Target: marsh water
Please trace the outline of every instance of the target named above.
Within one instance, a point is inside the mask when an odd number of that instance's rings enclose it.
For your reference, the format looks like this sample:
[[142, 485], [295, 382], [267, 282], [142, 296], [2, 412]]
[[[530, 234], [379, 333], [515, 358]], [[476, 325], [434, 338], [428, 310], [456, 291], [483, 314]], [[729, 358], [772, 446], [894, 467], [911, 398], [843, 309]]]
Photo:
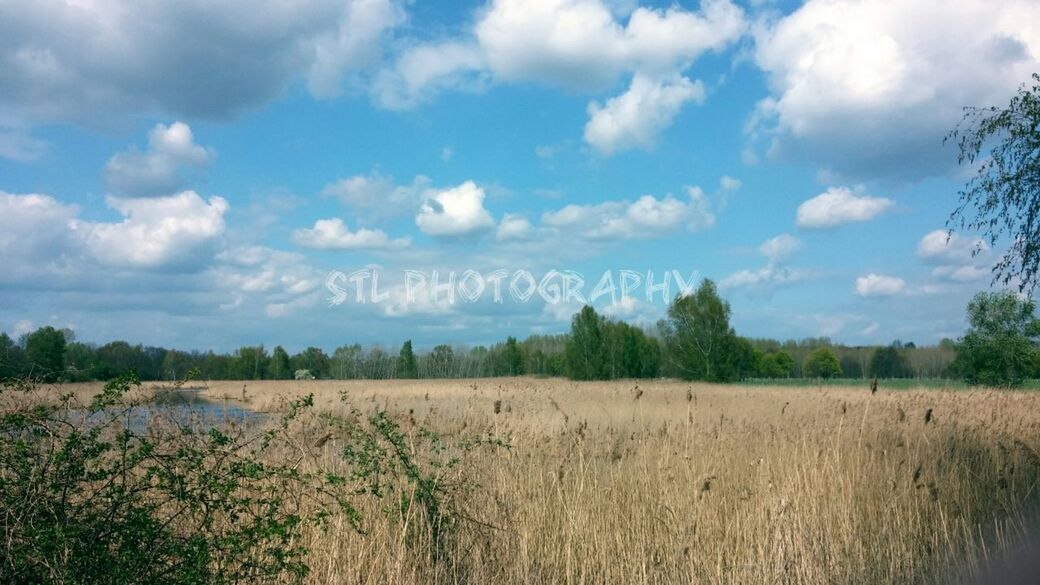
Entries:
[[[202, 388], [179, 388], [159, 390], [151, 402], [129, 408], [122, 417], [130, 429], [138, 432], [146, 430], [153, 421], [157, 419], [182, 425], [213, 428], [225, 425], [244, 425], [257, 424], [265, 421], [268, 415], [221, 401], [208, 400], [200, 395]], [[104, 418], [104, 413], [95, 413], [93, 417]]]

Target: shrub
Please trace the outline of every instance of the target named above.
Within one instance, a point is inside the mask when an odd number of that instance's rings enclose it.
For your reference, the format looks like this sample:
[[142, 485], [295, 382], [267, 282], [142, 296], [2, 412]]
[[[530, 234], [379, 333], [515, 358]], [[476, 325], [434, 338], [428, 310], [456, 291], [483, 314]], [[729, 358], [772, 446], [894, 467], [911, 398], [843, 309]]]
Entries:
[[812, 351], [807, 357], [803, 368], [805, 376], [812, 378], [820, 378], [825, 379], [841, 377], [843, 373], [840, 363], [834, 353], [829, 348], [821, 347]]
[[[0, 583], [220, 584], [231, 583], [300, 582], [309, 570], [301, 536], [306, 525], [323, 524], [332, 514], [341, 514], [356, 530], [363, 531], [362, 518], [352, 503], [358, 497], [396, 498], [395, 508], [403, 513], [411, 503], [422, 506], [424, 522], [407, 524], [410, 531], [426, 530], [427, 542], [442, 543], [462, 517], [453, 500], [462, 482], [445, 480], [469, 448], [489, 441], [471, 441], [452, 451], [437, 435], [419, 428], [417, 437], [408, 434], [383, 410], [363, 418], [356, 410], [347, 416], [311, 416], [312, 396], [289, 403], [286, 415], [258, 426], [246, 424], [214, 426], [181, 405], [161, 406], [135, 395], [140, 383], [132, 373], [113, 380], [86, 405], [70, 394], [55, 396], [31, 382], [8, 383], [0, 392], [0, 527], [3, 531]], [[342, 447], [333, 463], [319, 465], [316, 450], [334, 438]]]

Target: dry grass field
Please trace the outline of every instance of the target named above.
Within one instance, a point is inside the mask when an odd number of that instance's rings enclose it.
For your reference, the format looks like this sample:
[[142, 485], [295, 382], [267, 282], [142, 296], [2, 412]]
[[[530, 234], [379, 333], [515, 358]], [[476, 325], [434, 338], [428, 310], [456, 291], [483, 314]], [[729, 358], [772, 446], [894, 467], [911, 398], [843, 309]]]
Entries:
[[[413, 440], [422, 426], [450, 437], [494, 435], [507, 438], [511, 447], [471, 450], [444, 480], [468, 482], [451, 503], [467, 515], [448, 535], [438, 556], [410, 525], [422, 518], [388, 514], [386, 501], [360, 500], [366, 534], [357, 534], [340, 519], [308, 534], [312, 583], [704, 583], [774, 584], [971, 582], [988, 563], [1002, 564], [1005, 554], [1023, 545], [1030, 530], [1040, 472], [1040, 394], [1028, 392], [911, 390], [870, 392], [867, 387], [742, 387], [647, 381], [591, 382], [520, 378], [426, 381], [210, 382], [201, 391], [211, 401], [278, 413], [292, 397], [314, 393], [317, 410], [345, 410], [340, 393], [362, 412], [382, 408], [394, 413]], [[335, 468], [340, 445], [334, 439], [322, 445], [320, 464]]]

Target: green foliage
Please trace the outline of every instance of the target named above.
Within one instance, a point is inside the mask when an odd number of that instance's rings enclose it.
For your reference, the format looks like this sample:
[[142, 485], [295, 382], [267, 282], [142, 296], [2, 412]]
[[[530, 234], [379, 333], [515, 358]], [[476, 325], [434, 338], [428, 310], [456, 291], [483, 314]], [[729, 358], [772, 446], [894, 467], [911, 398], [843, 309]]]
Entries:
[[[471, 518], [464, 506], [465, 496], [478, 486], [465, 480], [460, 473], [468, 456], [480, 448], [510, 448], [507, 440], [489, 435], [480, 437], [462, 436], [455, 442], [450, 444], [434, 431], [421, 426], [409, 435], [387, 411], [379, 409], [367, 416], [348, 405], [348, 415], [322, 414], [323, 418], [335, 428], [344, 445], [339, 455], [350, 471], [348, 475], [340, 479], [356, 486], [355, 493], [370, 495], [386, 503], [386, 513], [400, 521], [409, 545], [417, 541], [418, 531], [423, 531], [433, 545], [429, 550], [435, 557], [442, 557], [448, 548], [446, 544], [460, 525]], [[340, 397], [346, 402], [346, 393]]]
[[[185, 410], [142, 401], [138, 378], [131, 373], [110, 382], [89, 403], [81, 404], [70, 394], [60, 397], [31, 383], [10, 383], [0, 393], [0, 506], [4, 538], [0, 543], [0, 582], [16, 584], [166, 584], [300, 583], [309, 571], [302, 535], [306, 525], [326, 526], [335, 513], [364, 534], [364, 520], [352, 503], [359, 497], [375, 497], [399, 523], [410, 544], [423, 532], [439, 558], [456, 530], [472, 516], [465, 511], [465, 496], [474, 486], [461, 475], [468, 454], [481, 447], [508, 447], [507, 441], [494, 437], [462, 437], [451, 445], [423, 427], [407, 431], [384, 410], [365, 416], [347, 404], [349, 415], [312, 414], [313, 396], [290, 403], [286, 415], [262, 426], [216, 425]], [[338, 463], [330, 467], [315, 465], [329, 455], [319, 450], [330, 441], [338, 447]]]
[[496, 375], [514, 376], [524, 374], [524, 356], [521, 347], [515, 337], [509, 336], [504, 344], [502, 348], [500, 359], [498, 360], [499, 366], [496, 370]]
[[236, 379], [247, 380], [261, 380], [269, 377], [268, 372], [270, 359], [263, 345], [257, 346], [247, 346], [239, 348], [234, 357], [234, 374]]
[[1021, 298], [1009, 291], [990, 293], [980, 292], [970, 301], [967, 308], [969, 324], [969, 329], [958, 345], [954, 367], [969, 383], [996, 386], [1019, 386], [1027, 376], [1033, 374], [1036, 344], [1040, 336], [1040, 322], [1034, 314], [1036, 306], [1032, 300]]
[[12, 379], [22, 375], [26, 370], [24, 350], [18, 345], [5, 333], [0, 333], [0, 380]]
[[839, 361], [834, 352], [827, 348], [821, 347], [812, 351], [808, 356], [803, 367], [805, 376], [810, 378], [823, 379], [838, 378], [843, 375], [842, 369]]
[[[54, 404], [32, 384], [7, 385], [0, 394], [3, 404], [0, 426], [0, 501], [5, 512], [0, 581], [7, 583], [103, 583], [210, 584], [299, 580], [308, 572], [300, 539], [302, 525], [336, 509], [353, 510], [344, 498], [330, 490], [323, 475], [301, 472], [286, 435], [302, 403], [272, 431], [251, 437], [242, 428], [216, 429], [153, 406], [147, 429], [133, 423], [146, 407], [128, 397], [139, 382], [132, 373], [111, 381], [89, 404], [79, 404], [68, 394]], [[269, 452], [280, 452], [281, 457], [264, 457]]]
[[790, 355], [782, 351], [774, 351], [764, 352], [755, 350], [755, 373], [754, 377], [768, 379], [790, 378], [794, 375], [795, 367], [795, 361]]
[[415, 355], [413, 351], [411, 340], [406, 340], [402, 346], [398, 358], [396, 376], [403, 379], [413, 379], [418, 378], [418, 370]]
[[279, 345], [274, 348], [271, 355], [269, 367], [269, 374], [271, 379], [285, 380], [292, 378], [292, 372], [290, 364], [290, 359], [288, 354], [282, 346]]
[[307, 348], [301, 353], [294, 356], [290, 359], [291, 369], [294, 371], [304, 369], [309, 371], [314, 378], [322, 379], [328, 377], [330, 368], [330, 361], [327, 355], [319, 348], [311, 346]]
[[890, 346], [877, 348], [872, 355], [869, 370], [870, 375], [879, 378], [897, 378], [912, 377], [912, 373], [906, 357], [902, 349], [896, 343]]
[[565, 349], [565, 367], [568, 378], [579, 380], [592, 380], [601, 378], [604, 368], [604, 340], [603, 325], [604, 319], [590, 306], [584, 306], [572, 319], [571, 334]]
[[660, 368], [660, 349], [657, 341], [638, 328], [623, 322], [608, 320], [597, 314], [591, 306], [586, 306], [572, 318], [571, 334], [564, 349], [563, 369], [569, 378], [579, 380], [599, 380], [629, 378], [650, 378], [658, 376]]
[[1034, 290], [1040, 268], [1040, 199], [1040, 74], [1033, 73], [1033, 87], [1023, 85], [1005, 108], [968, 108], [961, 124], [947, 137], [956, 141], [959, 148], [959, 162], [976, 168], [974, 175], [960, 193], [960, 203], [950, 217], [950, 223], [970, 232], [981, 232], [993, 244], [1006, 235], [1010, 244], [1005, 254], [995, 267], [996, 278], [1006, 285], [1018, 281], [1019, 291]]
[[750, 345], [741, 343], [729, 323], [730, 305], [719, 297], [715, 283], [705, 278], [693, 294], [677, 296], [668, 309], [667, 319], [661, 322], [660, 326], [667, 350], [669, 364], [676, 375], [684, 379], [717, 382], [726, 382], [738, 379], [743, 371], [751, 372], [748, 364], [753, 361], [753, 355], [749, 356]]
[[32, 376], [43, 381], [52, 382], [63, 378], [64, 368], [64, 357], [66, 346], [66, 338], [64, 333], [50, 326], [40, 328], [27, 336], [25, 343], [25, 356]]

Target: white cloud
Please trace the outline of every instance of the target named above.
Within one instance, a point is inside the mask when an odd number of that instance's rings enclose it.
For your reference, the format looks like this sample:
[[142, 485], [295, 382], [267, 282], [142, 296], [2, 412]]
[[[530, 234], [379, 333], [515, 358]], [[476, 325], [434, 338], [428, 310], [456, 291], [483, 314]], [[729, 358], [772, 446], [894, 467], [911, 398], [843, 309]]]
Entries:
[[687, 101], [703, 102], [705, 95], [703, 84], [699, 81], [693, 82], [682, 76], [661, 80], [652, 80], [641, 75], [635, 75], [627, 91], [619, 96], [609, 99], [604, 106], [594, 101], [588, 105], [589, 120], [585, 127], [584, 136], [586, 142], [605, 155], [633, 148], [651, 149], [660, 131], [669, 126]]
[[610, 85], [624, 72], [640, 72], [650, 74], [670, 73], [684, 68], [706, 50], [719, 50], [740, 36], [746, 27], [743, 12], [728, 0], [704, 0], [700, 13], [684, 10], [676, 6], [665, 10], [640, 7], [631, 12], [626, 25], [621, 25], [606, 5], [598, 0], [494, 0], [475, 27], [475, 36], [484, 52], [489, 68], [497, 78], [507, 81], [533, 81], [580, 89], [600, 89]]
[[345, 74], [378, 62], [382, 55], [381, 42], [387, 31], [404, 22], [405, 14], [401, 5], [390, 0], [355, 0], [341, 3], [340, 7], [341, 13], [335, 27], [316, 37], [313, 42], [313, 57], [307, 75], [308, 88], [313, 95], [320, 98], [336, 97], [342, 92]]
[[528, 238], [532, 233], [534, 229], [529, 220], [525, 217], [513, 214], [505, 214], [502, 219], [496, 231], [496, 239], [500, 241], [522, 240]]
[[382, 230], [361, 228], [352, 233], [340, 218], [317, 220], [312, 228], [298, 229], [292, 232], [292, 240], [299, 245], [310, 248], [329, 250], [342, 250], [373, 249], [390, 250], [406, 248], [410, 243], [409, 238], [393, 239], [389, 238]]
[[872, 273], [856, 278], [855, 290], [858, 295], [864, 297], [884, 297], [896, 295], [904, 291], [906, 287], [905, 281], [901, 278]]
[[292, 81], [306, 78], [313, 94], [323, 98], [337, 93], [344, 73], [364, 71], [378, 64], [382, 36], [403, 21], [404, 12], [395, 0], [247, 0], [126, 3], [112, 0], [92, 1], [43, 0], [8, 4], [0, 21], [0, 72], [0, 106], [14, 116], [33, 121], [77, 120], [95, 123], [108, 117], [151, 112], [221, 119], [279, 96]]
[[182, 169], [186, 167], [202, 167], [209, 163], [215, 155], [213, 151], [196, 144], [190, 126], [181, 122], [176, 122], [168, 126], [159, 123], [149, 132], [148, 149], [142, 152], [135, 148], [112, 156], [106, 164], [104, 175], [107, 186], [116, 195], [130, 197], [143, 197], [172, 194], [182, 187], [185, 179]]
[[929, 264], [936, 265], [932, 272], [935, 277], [958, 282], [969, 282], [979, 280], [991, 275], [991, 270], [989, 266], [990, 249], [987, 243], [980, 238], [950, 234], [944, 230], [935, 230], [922, 237], [917, 246], [917, 256]]
[[366, 175], [358, 175], [339, 180], [325, 186], [321, 193], [325, 196], [335, 197], [356, 211], [368, 217], [374, 218], [413, 214], [423, 200], [423, 194], [429, 190], [431, 182], [427, 176], [417, 175], [410, 184], [396, 185], [393, 178], [377, 172], [373, 172]]
[[542, 225], [591, 239], [644, 239], [655, 238], [684, 229], [696, 231], [714, 226], [715, 219], [709, 201], [698, 187], [687, 187], [688, 199], [684, 201], [667, 194], [662, 200], [649, 195], [644, 195], [634, 202], [624, 201], [612, 201], [591, 205], [569, 205], [557, 211], [546, 212], [542, 217]]
[[767, 294], [780, 287], [805, 280], [812, 276], [812, 272], [807, 269], [785, 266], [786, 262], [798, 254], [803, 247], [803, 243], [797, 238], [785, 233], [767, 240], [758, 247], [758, 251], [767, 261], [765, 266], [756, 270], [744, 269], [730, 275], [720, 282], [720, 289], [746, 289], [750, 292]]
[[119, 268], [153, 268], [172, 265], [190, 268], [201, 252], [212, 247], [224, 230], [224, 215], [228, 208], [227, 201], [220, 197], [213, 197], [206, 201], [193, 191], [186, 191], [168, 197], [127, 199], [108, 197], [107, 204], [126, 217], [121, 223], [97, 223], [75, 220], [71, 226], [92, 256], [101, 264]]
[[999, 105], [1040, 66], [1040, 30], [1034, 24], [1040, 17], [1040, 8], [1034, 0], [961, 0], [902, 0], [896, 9], [890, 0], [809, 0], [791, 14], [759, 27], [756, 36], [755, 62], [767, 73], [773, 96], [762, 101], [752, 122], [752, 138], [772, 139], [771, 154], [803, 156], [854, 178], [884, 175], [916, 179], [954, 166], [954, 152], [942, 148], [942, 137], [961, 119], [963, 107]]
[[759, 246], [758, 251], [772, 263], [781, 262], [788, 260], [800, 251], [804, 245], [798, 238], [785, 233], [770, 239], [764, 242]]
[[5, 259], [5, 270], [15, 269], [10, 263], [18, 261], [26, 267], [37, 260], [54, 257], [56, 251], [59, 255], [69, 248], [68, 240], [70, 223], [74, 221], [79, 209], [75, 206], [61, 203], [49, 196], [40, 194], [13, 194], [0, 191], [0, 251]]
[[268, 293], [276, 295], [292, 295], [305, 294], [316, 290], [322, 282], [322, 275], [306, 264], [305, 259], [301, 254], [277, 250], [262, 246], [244, 246], [224, 250], [216, 256], [217, 264], [212, 271], [220, 287], [243, 293]]
[[494, 221], [490, 214], [483, 206], [485, 192], [472, 181], [468, 181], [453, 188], [434, 192], [423, 203], [415, 220], [420, 230], [428, 235], [449, 237], [466, 235], [486, 230], [494, 227]]
[[889, 199], [855, 194], [846, 187], [830, 188], [825, 192], [802, 203], [797, 210], [797, 226], [804, 229], [824, 229], [836, 227], [847, 223], [868, 221], [891, 209], [895, 203]]
[[979, 250], [980, 254], [986, 254], [990, 247], [980, 238], [972, 238], [950, 233], [940, 229], [927, 233], [919, 242], [917, 248], [917, 255], [924, 260], [935, 263], [970, 263], [973, 259], [973, 251]]
[[392, 68], [381, 71], [372, 84], [373, 99], [382, 107], [395, 110], [411, 108], [433, 97], [436, 93], [448, 89], [478, 91], [484, 88], [488, 82], [483, 56], [478, 47], [472, 44], [453, 41], [443, 43], [420, 45], [409, 48], [400, 55]]
[[739, 179], [728, 176], [724, 176], [720, 178], [720, 187], [723, 191], [730, 192], [736, 192], [742, 187], [742, 183]]
[[765, 267], [755, 270], [741, 270], [725, 278], [720, 282], [720, 286], [723, 290], [743, 288], [755, 291], [762, 291], [767, 292], [779, 287], [803, 281], [810, 277], [811, 273], [804, 269], [777, 265], [769, 262]]
[[675, 6], [665, 9], [639, 7], [621, 10], [600, 0], [493, 0], [480, 13], [470, 35], [412, 46], [401, 53], [395, 64], [378, 75], [372, 89], [376, 103], [394, 109], [411, 107], [447, 88], [478, 92], [493, 82], [546, 84], [581, 91], [600, 91], [610, 88], [626, 75], [633, 75], [630, 90], [603, 105], [589, 104], [591, 119], [585, 139], [605, 153], [635, 146], [647, 148], [661, 129], [669, 125], [684, 103], [703, 100], [703, 85], [682, 75], [707, 50], [721, 50], [744, 34], [747, 27], [743, 11], [729, 0], [703, 0], [699, 13]]

